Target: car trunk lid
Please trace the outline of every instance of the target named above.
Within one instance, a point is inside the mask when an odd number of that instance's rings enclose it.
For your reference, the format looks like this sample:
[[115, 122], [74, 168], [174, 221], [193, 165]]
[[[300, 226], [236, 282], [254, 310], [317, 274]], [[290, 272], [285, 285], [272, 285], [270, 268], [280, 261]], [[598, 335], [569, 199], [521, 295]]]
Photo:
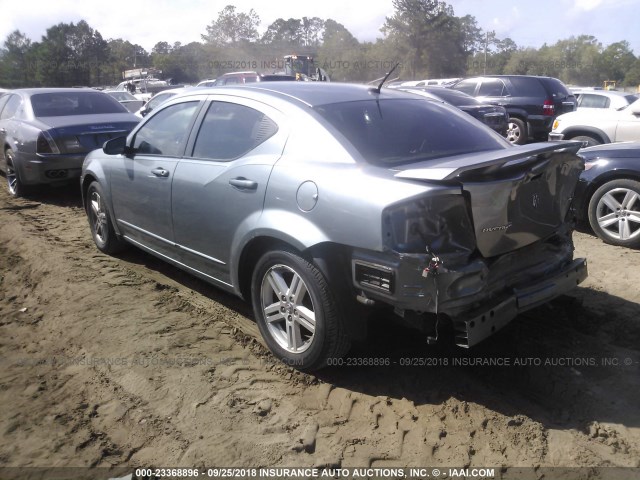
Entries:
[[130, 114], [103, 114], [97, 121], [95, 115], [88, 115], [85, 120], [81, 116], [67, 117], [48, 117], [39, 119], [46, 127], [61, 154], [85, 153], [100, 147], [109, 139], [127, 135], [137, 124], [139, 120]]
[[477, 247], [483, 257], [492, 257], [524, 247], [552, 235], [565, 220], [579, 175], [584, 168], [582, 158], [575, 154], [582, 144], [578, 142], [549, 143], [510, 148], [498, 151], [484, 152], [414, 165], [395, 174], [397, 178], [459, 184], [468, 197]]

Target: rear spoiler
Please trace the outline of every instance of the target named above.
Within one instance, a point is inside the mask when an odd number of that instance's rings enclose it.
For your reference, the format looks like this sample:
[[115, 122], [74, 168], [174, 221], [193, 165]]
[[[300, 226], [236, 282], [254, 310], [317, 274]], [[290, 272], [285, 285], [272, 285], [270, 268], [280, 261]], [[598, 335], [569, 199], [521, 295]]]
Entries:
[[553, 142], [536, 143], [508, 148], [501, 150], [460, 155], [448, 159], [427, 161], [420, 166], [413, 165], [414, 168], [400, 171], [393, 176], [400, 178], [422, 180], [451, 180], [470, 170], [483, 169], [495, 170], [512, 161], [530, 158], [533, 162], [540, 154], [555, 153], [570, 153], [574, 154], [583, 146], [583, 142], [575, 141], [557, 141]]

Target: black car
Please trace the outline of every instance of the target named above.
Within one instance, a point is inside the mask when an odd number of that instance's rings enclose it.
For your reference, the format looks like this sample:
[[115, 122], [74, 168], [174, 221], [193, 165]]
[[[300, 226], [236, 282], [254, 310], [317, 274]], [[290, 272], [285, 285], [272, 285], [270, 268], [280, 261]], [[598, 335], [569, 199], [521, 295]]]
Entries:
[[442, 101], [458, 108], [484, 123], [497, 132], [506, 137], [509, 117], [505, 108], [500, 106], [484, 104], [471, 96], [459, 91], [436, 86], [428, 87], [419, 87], [400, 87], [401, 90], [422, 94], [433, 99]]
[[551, 129], [556, 116], [576, 110], [577, 106], [575, 97], [560, 80], [550, 77], [510, 75], [497, 75], [468, 78], [457, 82], [451, 88], [466, 93], [475, 97], [483, 103], [494, 104], [505, 107], [510, 117], [507, 138], [512, 144], [525, 144], [531, 138], [538, 140], [546, 140]]
[[588, 221], [596, 235], [607, 243], [629, 247], [640, 247], [640, 141], [600, 145], [583, 149], [579, 152], [585, 160], [585, 169], [581, 175], [575, 192], [574, 203], [578, 219]]
[[12, 91], [0, 97], [0, 169], [5, 173], [10, 194], [19, 197], [34, 185], [63, 183], [79, 177], [84, 158], [88, 152], [100, 147], [109, 139], [127, 135], [138, 124], [138, 118], [108, 94], [87, 88], [32, 88]]

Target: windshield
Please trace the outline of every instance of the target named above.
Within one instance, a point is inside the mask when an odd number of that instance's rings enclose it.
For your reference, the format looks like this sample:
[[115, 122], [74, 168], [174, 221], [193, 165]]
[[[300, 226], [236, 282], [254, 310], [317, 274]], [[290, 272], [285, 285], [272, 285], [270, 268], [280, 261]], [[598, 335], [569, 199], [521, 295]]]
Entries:
[[79, 91], [75, 92], [65, 92], [45, 93], [35, 94], [31, 96], [31, 102], [35, 117], [43, 117], [85, 115], [119, 113], [128, 113], [127, 109], [110, 96], [104, 93], [96, 92], [88, 92]]
[[509, 143], [491, 130], [480, 125], [470, 116], [452, 108], [431, 101], [419, 99], [403, 99], [375, 100], [370, 100], [332, 104], [315, 107], [316, 111], [340, 131], [368, 162], [381, 166], [395, 166], [454, 155], [509, 148]]

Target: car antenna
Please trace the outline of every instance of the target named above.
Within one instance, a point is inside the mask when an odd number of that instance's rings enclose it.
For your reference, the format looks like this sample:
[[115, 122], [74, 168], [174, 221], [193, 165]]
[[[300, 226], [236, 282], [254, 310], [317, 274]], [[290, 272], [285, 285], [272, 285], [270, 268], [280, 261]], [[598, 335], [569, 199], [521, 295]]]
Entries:
[[399, 65], [401, 63], [397, 62], [394, 66], [384, 77], [380, 83], [377, 88], [372, 88], [371, 91], [373, 91], [379, 94], [384, 83], [395, 70]]

